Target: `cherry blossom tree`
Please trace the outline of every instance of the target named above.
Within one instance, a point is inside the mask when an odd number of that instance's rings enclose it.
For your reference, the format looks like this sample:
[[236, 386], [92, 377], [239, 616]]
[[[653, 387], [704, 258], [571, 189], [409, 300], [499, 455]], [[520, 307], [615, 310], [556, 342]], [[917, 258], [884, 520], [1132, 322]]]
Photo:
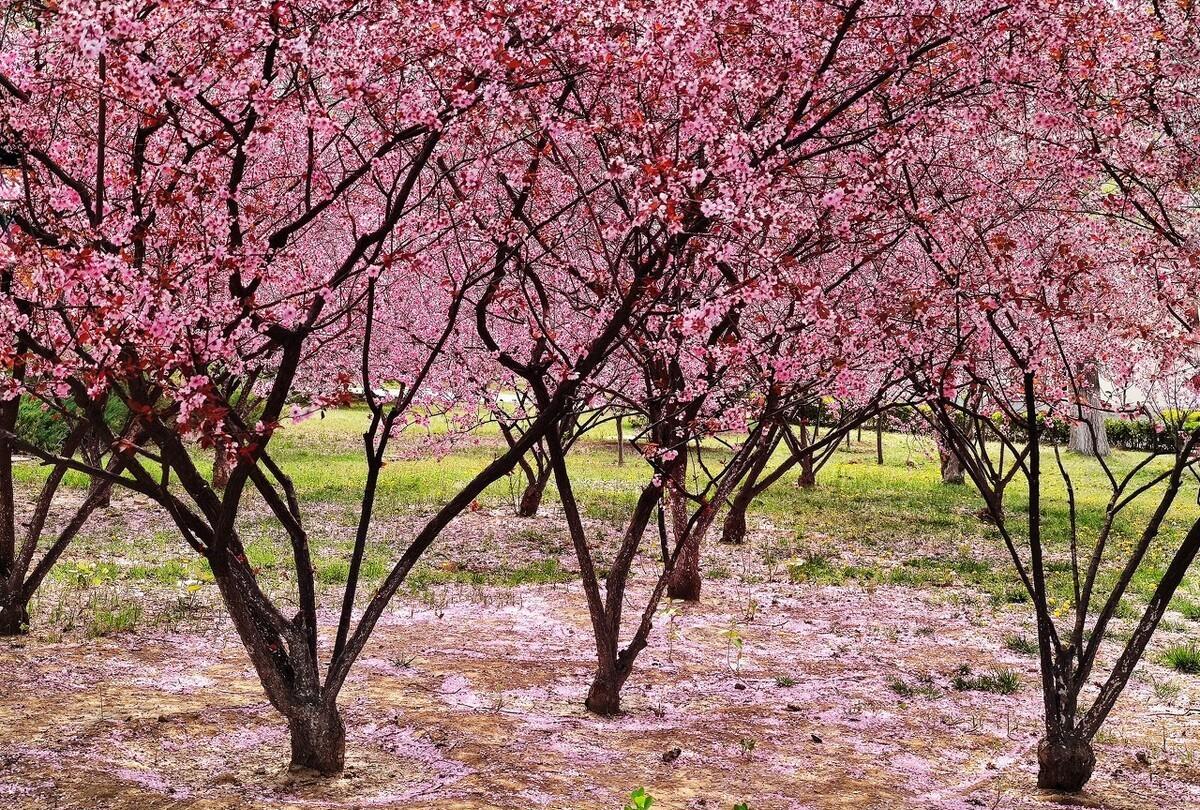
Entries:
[[[984, 182], [979, 165], [908, 167], [904, 195], [914, 214], [912, 257], [927, 268], [925, 304], [913, 320], [921, 334], [920, 365], [911, 379], [929, 403], [928, 417], [984, 500], [986, 517], [994, 526], [1033, 605], [1037, 625], [1046, 733], [1038, 749], [1040, 787], [1076, 792], [1089, 780], [1096, 763], [1093, 741], [1140, 660], [1162, 615], [1200, 548], [1200, 523], [1178, 538], [1165, 536], [1164, 525], [1193, 474], [1200, 435], [1188, 434], [1168, 449], [1152, 451], [1120, 472], [1098, 455], [1093, 458], [1111, 492], [1102, 515], [1083, 517], [1070, 470], [1048, 428], [1054, 422], [1078, 421], [1088, 400], [1089, 370], [1101, 362], [1119, 388], [1155, 391], [1161, 381], [1196, 367], [1187, 350], [1193, 340], [1187, 325], [1171, 318], [1175, 302], [1149, 279], [1178, 267], [1178, 252], [1154, 248], [1158, 235], [1138, 229], [1135, 201], [1112, 199], [1103, 189], [1104, 170], [1090, 148], [1068, 148], [1062, 124], [1040, 114], [1030, 120], [1006, 115], [1003, 127], [1022, 130], [1021, 141], [994, 137]], [[1155, 545], [1166, 561], [1128, 641], [1112, 641], [1109, 624]], [[1042, 507], [1055, 473], [1067, 495], [1065, 525], [1059, 525]], [[1117, 543], [1118, 521], [1131, 519], [1131, 505], [1145, 501], [1148, 508], [1129, 547]], [[1027, 510], [1005, 507], [1018, 481], [1029, 501]], [[1055, 548], [1048, 538], [1065, 535], [1066, 550]], [[1054, 562], [1064, 564], [1065, 580], [1050, 573]], [[1102, 671], [1098, 693], [1088, 686]]]
[[[7, 355], [41, 389], [84, 396], [116, 395], [130, 410], [148, 439], [121, 457], [126, 469], [104, 470], [66, 455], [43, 454], [46, 460], [143, 493], [165, 508], [190, 546], [206, 560], [271, 703], [289, 720], [293, 765], [330, 773], [342, 769], [345, 737], [336, 698], [379, 617], [415, 562], [451, 519], [512, 468], [570, 403], [573, 392], [604, 355], [646, 284], [639, 276], [606, 299], [607, 315], [576, 334], [560, 364], [564, 377], [521, 442], [486, 468], [426, 522], [355, 621], [358, 578], [387, 440], [401, 422], [417, 419], [449, 346], [500, 303], [497, 289], [517, 275], [504, 263], [514, 247], [504, 227], [480, 247], [445, 242], [455, 211], [479, 193], [480, 176], [532, 177], [552, 114], [572, 89], [580, 53], [602, 65], [622, 36], [568, 12], [467, 3], [441, 6], [313, 2], [222, 6], [186, 3], [147, 7], [64, 3], [35, 9], [38, 25], [20, 31], [0, 66], [4, 94], [3, 132], [20, 156], [24, 203], [14, 212], [5, 253], [23, 271], [5, 298], [2, 317], [24, 353]], [[367, 478], [348, 580], [329, 661], [322, 662], [311, 550], [295, 488], [269, 452], [271, 437], [283, 424], [299, 380], [321, 380], [318, 368], [347, 345], [359, 347], [361, 383], [371, 416], [365, 439]], [[259, 587], [239, 536], [238, 518], [250, 490], [258, 494], [292, 541], [298, 612], [291, 618]], [[223, 492], [214, 488], [188, 449], [190, 439], [225, 448], [234, 464]], [[355, 375], [343, 368], [291, 416], [344, 399]], [[502, 202], [509, 222], [519, 222], [528, 189]], [[263, 400], [256, 422], [244, 420], [250, 397]]]
[[[0, 61], [0, 140], [16, 159], [20, 196], [4, 238], [0, 322], [4, 421], [21, 394], [90, 415], [61, 454], [25, 445], [0, 420], [0, 471], [14, 448], [41, 455], [59, 478], [73, 468], [94, 478], [85, 504], [117, 484], [155, 500], [208, 565], [270, 701], [288, 719], [293, 765], [336, 774], [345, 760], [339, 694], [394, 594], [436, 537], [490, 485], [523, 468], [536, 497], [552, 473], [579, 565], [598, 658], [587, 707], [613, 714], [664, 595], [698, 599], [703, 542], [722, 505], [772, 481], [765, 467], [780, 441], [810, 474], [852, 429], [893, 401], [900, 368], [982, 496], [1036, 608], [1046, 711], [1042, 784], [1075, 789], [1092, 772], [1091, 744], [1200, 543], [1200, 529], [1180, 542], [1146, 612], [1089, 709], [1077, 708], [1113, 611], [1193, 466], [1195, 435], [1147, 483], [1111, 474], [1113, 516], [1137, 496], [1161, 499], [1087, 636], [1084, 632], [1110, 530], [1103, 529], [1083, 563], [1071, 518], [1074, 624], [1060, 632], [1050, 611], [1040, 513], [1042, 419], [1095, 411], [1087, 369], [1124, 382], [1194, 368], [1196, 262], [1186, 221], [1195, 182], [1192, 4], [1139, 11], [1070, 3], [708, 0], [582, 10], [541, 3], [306, 0], [150, 3], [18, 3]], [[365, 400], [364, 484], [345, 588], [324, 639], [303, 508], [288, 475], [272, 455], [272, 438], [290, 421], [346, 400], [356, 388]], [[506, 448], [425, 519], [373, 593], [358, 593], [381, 474], [394, 434], [439, 415], [476, 425], [481, 406], [501, 422]], [[646, 419], [635, 440], [647, 473], [603, 582], [588, 544], [566, 454], [591, 415], [611, 407]], [[264, 503], [292, 545], [296, 614], [261, 589], [239, 536], [249, 499]], [[0, 503], [0, 569], [10, 603], [61, 554], [65, 533], [27, 574], [43, 525], [18, 544], [7, 500]], [[655, 519], [661, 558], [631, 637], [623, 624], [632, 565]], [[829, 398], [842, 404], [842, 418], [820, 437], [790, 428]], [[1030, 525], [1017, 529], [1005, 513], [1004, 484], [1019, 477], [1028, 485]], [[132, 414], [116, 431], [94, 414], [110, 398]], [[90, 431], [109, 455], [101, 462], [72, 452]], [[224, 461], [228, 480], [213, 482], [195, 447]], [[516, 409], [499, 406], [506, 390], [518, 391]], [[1008, 451], [993, 459], [986, 436]]]
[[[632, 112], [642, 129], [637, 147], [644, 178], [656, 185], [667, 216], [664, 238], [637, 226], [630, 231], [650, 243], [659, 237], [672, 282], [646, 320], [634, 323], [614, 362], [626, 361], [630, 369], [623, 387], [604, 391], [613, 402], [643, 415], [648, 426], [637, 439], [649, 472], [603, 583], [596, 571], [561, 448], [548, 432], [557, 486], [579, 562], [597, 647], [598, 667], [586, 705], [604, 715], [619, 710], [619, 693], [647, 642], [657, 604], [669, 587], [681, 598], [698, 598], [700, 546], [719, 508], [753, 466], [760, 441], [769, 443], [778, 400], [746, 359], [763, 350], [760, 331], [741, 328], [763, 301], [777, 296], [796, 307], [785, 332], [817, 320], [824, 328], [809, 328], [813, 345], [824, 340], [828, 356], [842, 350], [827, 328], [848, 325], [867, 334], [877, 324], [851, 294], [840, 316], [831, 316], [829, 300], [894, 237], [895, 222], [872, 204], [877, 173], [887, 168], [909, 120], [955, 114], [986, 91], [977, 66], [970, 66], [971, 48], [948, 47], [957, 35], [970, 36], [973, 47], [995, 32], [996, 10], [967, 8], [956, 14], [910, 15], [853, 2], [844, 7], [813, 4], [798, 16], [795, 9], [761, 5], [751, 25], [719, 20], [715, 6], [693, 20], [678, 14], [673, 25], [686, 27], [695, 53], [686, 68], [714, 78], [686, 83], [663, 73], [681, 64], [675, 51], [657, 51], [639, 79], [641, 87], [703, 95], [649, 109], [641, 96]], [[662, 563], [630, 640], [621, 642], [630, 566], [657, 511]], [[703, 439], [749, 428], [749, 438], [732, 445], [709, 470]], [[626, 149], [596, 137], [605, 160], [583, 159], [584, 166], [614, 166], [619, 177], [629, 174]], [[689, 118], [666, 113], [704, 107], [709, 126], [698, 130]], [[688, 464], [706, 470], [698, 491], [686, 489]], [[637, 216], [616, 188], [609, 209]], [[510, 364], [537, 391], [537, 370]], [[896, 279], [872, 276], [873, 289], [884, 289]], [[779, 54], [779, 67], [764, 67], [762, 54]], [[597, 105], [611, 121], [610, 104]]]

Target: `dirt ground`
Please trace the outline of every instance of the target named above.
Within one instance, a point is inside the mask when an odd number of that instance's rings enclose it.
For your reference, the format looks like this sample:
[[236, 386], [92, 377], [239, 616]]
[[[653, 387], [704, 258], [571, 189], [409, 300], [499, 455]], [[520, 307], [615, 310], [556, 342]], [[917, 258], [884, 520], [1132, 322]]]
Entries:
[[[183, 631], [144, 631], [100, 639], [24, 640], [0, 642], [0, 662], [8, 687], [0, 697], [0, 807], [147, 810], [162, 808], [533, 808], [619, 810], [633, 788], [643, 785], [663, 810], [726, 810], [743, 801], [753, 810], [864, 808], [1046, 808], [1056, 801], [1033, 788], [1039, 694], [1034, 659], [1004, 649], [1005, 634], [1030, 631], [1024, 606], [996, 606], [956, 589], [759, 584], [708, 582], [703, 603], [664, 612], [625, 692], [623, 717], [606, 721], [586, 714], [581, 706], [590, 670], [591, 637], [577, 584], [501, 588], [448, 585], [394, 602], [341, 698], [348, 729], [346, 774], [337, 780], [298, 779], [287, 772], [287, 729], [266, 701], [235, 634], [219, 614], [192, 623]], [[1200, 804], [1200, 715], [1188, 712], [1200, 694], [1198, 682], [1147, 662], [1129, 687], [1098, 744], [1097, 775], [1073, 805], [1100, 808], [1186, 808]], [[964, 664], [979, 673], [1011, 667], [1022, 686], [1011, 696], [954, 689], [952, 679]], [[1157, 684], [1172, 677], [1181, 684], [1166, 700]]]

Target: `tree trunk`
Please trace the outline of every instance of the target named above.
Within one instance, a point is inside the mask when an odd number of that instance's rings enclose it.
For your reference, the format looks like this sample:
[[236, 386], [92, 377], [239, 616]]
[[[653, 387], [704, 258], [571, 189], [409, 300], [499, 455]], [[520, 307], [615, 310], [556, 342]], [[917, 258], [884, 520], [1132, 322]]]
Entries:
[[[85, 439], [85, 459], [94, 466], [102, 468], [105, 450], [101, 437], [96, 431], [89, 431]], [[107, 508], [111, 506], [111, 485], [101, 490], [97, 490], [98, 494], [96, 508]]]
[[940, 462], [942, 483], [948, 485], [964, 485], [964, 471], [959, 456], [938, 442], [938, 451]]
[[814, 466], [814, 460], [811, 452], [804, 452], [801, 456], [800, 462], [801, 472], [798, 482], [798, 486], [803, 489], [811, 489], [815, 487], [816, 480]]
[[517, 511], [519, 517], [532, 517], [536, 515], [540, 506], [550, 475], [550, 471], [548, 467], [545, 472], [540, 474], [527, 485], [520, 499]]
[[625, 461], [624, 456], [624, 442], [623, 415], [617, 417], [616, 423], [617, 441], [617, 462], [618, 466], [623, 466]]
[[1038, 776], [1038, 788], [1066, 792], [1079, 792], [1091, 778], [1095, 765], [1095, 754], [1089, 741], [1078, 736], [1067, 734], [1057, 734], [1041, 739], [1038, 750], [1039, 771]]
[[290, 769], [295, 770], [311, 770], [326, 776], [338, 775], [343, 769], [345, 756], [345, 728], [336, 707], [330, 708], [319, 706], [303, 706], [288, 717], [291, 740], [291, 758]]
[[674, 484], [664, 494], [670, 517], [671, 533], [675, 543], [681, 546], [673, 569], [669, 575], [667, 586], [668, 598], [686, 601], [699, 601], [701, 585], [699, 568], [700, 546], [704, 532], [699, 528], [703, 518], [689, 522], [687, 501], [683, 494], [683, 486], [686, 469], [686, 461], [673, 472]]
[[224, 490], [229, 481], [230, 473], [230, 465], [225, 446], [219, 442], [214, 449], [214, 458], [212, 472], [212, 483], [213, 487], [219, 490]]
[[584, 705], [589, 711], [602, 716], [614, 716], [620, 714], [620, 691], [621, 685], [616, 675], [598, 670], [595, 674]]
[[1098, 370], [1093, 367], [1085, 376], [1079, 387], [1080, 399], [1086, 399], [1086, 403], [1079, 403], [1082, 419], [1072, 422], [1069, 440], [1068, 449], [1084, 455], [1104, 457], [1110, 454], [1110, 448], [1106, 433], [1104, 412], [1100, 407]]
[[19, 596], [4, 594], [0, 596], [0, 637], [9, 637], [23, 634], [28, 631], [29, 619], [27, 602], [21, 601]]
[[668, 598], [692, 602], [698, 602], [700, 598], [702, 580], [699, 569], [700, 549], [702, 533], [694, 530], [685, 535], [684, 544], [668, 581], [667, 592]]
[[747, 530], [746, 521], [746, 514], [752, 498], [744, 490], [735, 498], [725, 519], [722, 528], [721, 543], [736, 545], [743, 544]]
[[880, 415], [876, 417], [875, 424], [876, 449], [877, 461], [878, 465], [884, 465], [883, 438], [883, 417]]

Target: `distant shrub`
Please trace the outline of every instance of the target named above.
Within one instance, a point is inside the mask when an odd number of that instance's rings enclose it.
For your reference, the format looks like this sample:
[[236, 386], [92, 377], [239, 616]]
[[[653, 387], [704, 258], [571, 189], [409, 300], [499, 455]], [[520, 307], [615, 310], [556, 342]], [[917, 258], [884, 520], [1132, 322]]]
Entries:
[[[19, 438], [48, 453], [56, 453], [62, 448], [71, 430], [69, 419], [59, 412], [46, 406], [32, 397], [22, 397], [19, 405], [18, 416], [14, 431]], [[110, 398], [105, 409], [105, 421], [113, 430], [119, 430], [127, 417], [129, 411], [119, 399]]]
[[1123, 449], [1147, 452], [1173, 452], [1178, 445], [1180, 432], [1189, 433], [1200, 426], [1200, 416], [1195, 413], [1185, 414], [1168, 411], [1164, 413], [1165, 424], [1143, 418], [1134, 420], [1110, 419], [1105, 421], [1105, 429], [1110, 444]]
[[60, 413], [44, 407], [40, 402], [24, 396], [19, 403], [18, 416], [14, 431], [19, 438], [47, 452], [56, 452], [64, 443], [69, 433], [69, 426]]

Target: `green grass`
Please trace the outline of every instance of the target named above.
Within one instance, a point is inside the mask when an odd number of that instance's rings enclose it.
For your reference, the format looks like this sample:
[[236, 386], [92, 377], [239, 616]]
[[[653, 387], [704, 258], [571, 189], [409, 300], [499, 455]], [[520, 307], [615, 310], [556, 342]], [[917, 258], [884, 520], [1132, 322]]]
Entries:
[[1164, 663], [1179, 672], [1187, 674], [1200, 674], [1200, 647], [1193, 643], [1171, 646], [1163, 654]]
[[457, 584], [509, 587], [562, 583], [572, 581], [576, 576], [563, 568], [556, 558], [549, 558], [516, 567], [503, 567], [495, 570], [477, 571], [456, 568], [451, 570], [441, 568], [419, 567], [410, 574], [406, 581], [410, 589], [416, 592], [423, 591], [434, 585]]
[[942, 692], [934, 685], [931, 677], [925, 676], [919, 679], [917, 683], [913, 684], [903, 679], [893, 676], [888, 679], [888, 688], [902, 698], [923, 697], [929, 699], [935, 699], [942, 696]]
[[142, 615], [142, 607], [136, 603], [125, 603], [105, 602], [93, 607], [86, 631], [87, 636], [93, 638], [131, 631], [135, 629]]
[[[345, 584], [349, 576], [350, 563], [348, 559], [342, 559], [330, 560], [318, 559], [314, 565], [317, 582], [324, 585]], [[361, 563], [359, 578], [360, 582], [373, 583], [382, 581], [390, 570], [390, 566], [382, 560], [370, 558], [365, 558]]]
[[979, 691], [1007, 695], [1015, 693], [1020, 687], [1020, 679], [1018, 673], [1010, 669], [998, 669], [984, 674], [974, 675], [969, 666], [963, 665], [952, 679], [952, 687], [958, 691]]
[[789, 579], [793, 583], [811, 582], [824, 585], [841, 585], [853, 582], [873, 582], [880, 578], [881, 572], [876, 568], [836, 563], [821, 554], [812, 553], [801, 559], [794, 559], [787, 562], [786, 567]]
[[1037, 656], [1039, 652], [1038, 644], [1037, 640], [1021, 634], [1010, 634], [1005, 637], [1004, 642], [1004, 647], [1010, 651], [1029, 656]]
[[1172, 601], [1170, 607], [1178, 612], [1187, 620], [1193, 622], [1200, 621], [1200, 604], [1189, 598], [1177, 595]]
[[82, 560], [62, 563], [52, 570], [53, 577], [64, 583], [69, 587], [79, 589], [98, 587], [114, 582], [120, 576], [120, 571], [115, 564], [108, 562], [93, 562], [89, 560]]

